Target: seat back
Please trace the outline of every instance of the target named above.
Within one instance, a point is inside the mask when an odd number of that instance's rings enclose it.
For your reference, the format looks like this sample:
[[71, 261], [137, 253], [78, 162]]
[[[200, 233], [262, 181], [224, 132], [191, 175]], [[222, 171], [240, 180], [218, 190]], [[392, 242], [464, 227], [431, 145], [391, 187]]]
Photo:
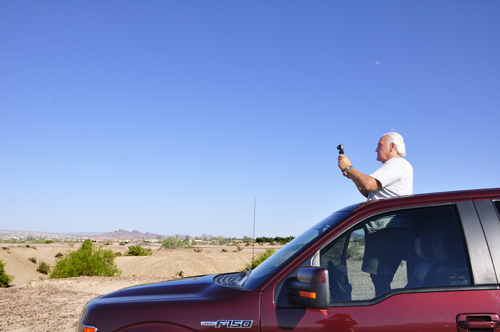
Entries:
[[461, 237], [456, 234], [440, 233], [433, 237], [432, 242], [434, 253], [441, 263], [436, 275], [433, 286], [447, 286], [470, 285], [471, 281], [465, 253], [461, 241], [460, 243]]
[[436, 258], [432, 247], [432, 243], [431, 239], [423, 237], [417, 237], [414, 242], [414, 249], [417, 257], [421, 260], [416, 266], [414, 271], [407, 284], [404, 288], [412, 288], [427, 287], [432, 285], [436, 274], [437, 266], [437, 258]]

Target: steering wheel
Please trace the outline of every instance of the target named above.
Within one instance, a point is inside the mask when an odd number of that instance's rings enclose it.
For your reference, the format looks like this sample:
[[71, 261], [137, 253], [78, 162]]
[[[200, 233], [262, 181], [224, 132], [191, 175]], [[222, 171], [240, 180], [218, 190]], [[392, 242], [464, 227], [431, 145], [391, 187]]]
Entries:
[[345, 300], [346, 291], [342, 282], [338, 271], [336, 267], [333, 262], [329, 259], [328, 264], [329, 278], [329, 282], [332, 294], [332, 300], [336, 300], [339, 301]]

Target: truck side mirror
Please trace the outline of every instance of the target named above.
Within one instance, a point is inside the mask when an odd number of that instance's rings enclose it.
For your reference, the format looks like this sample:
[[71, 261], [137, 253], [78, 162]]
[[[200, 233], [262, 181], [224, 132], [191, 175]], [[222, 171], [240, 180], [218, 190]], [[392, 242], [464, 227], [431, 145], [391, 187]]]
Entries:
[[320, 309], [326, 309], [330, 308], [330, 292], [328, 270], [322, 267], [303, 267], [297, 273], [297, 277], [288, 280], [286, 286], [288, 291], [287, 296], [287, 301], [292, 304], [302, 305], [309, 308]]

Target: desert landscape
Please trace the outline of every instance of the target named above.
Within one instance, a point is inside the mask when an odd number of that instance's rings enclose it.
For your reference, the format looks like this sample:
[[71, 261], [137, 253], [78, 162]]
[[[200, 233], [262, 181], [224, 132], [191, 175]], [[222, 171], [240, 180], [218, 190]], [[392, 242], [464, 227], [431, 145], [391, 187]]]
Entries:
[[[15, 277], [8, 288], [0, 288], [0, 331], [15, 331], [20, 332], [31, 331], [35, 328], [42, 331], [74, 331], [80, 311], [85, 303], [98, 296], [123, 288], [135, 285], [163, 281], [182, 277], [240, 271], [252, 260], [252, 246], [243, 246], [239, 252], [236, 246], [217, 246], [209, 245], [195, 246], [196, 251], [192, 249], [165, 249], [155, 244], [149, 244], [153, 254], [149, 256], [118, 256], [115, 261], [118, 267], [122, 272], [120, 277], [85, 277], [58, 279], [49, 279], [47, 275], [37, 272], [38, 263], [43, 261], [51, 266], [55, 265], [57, 254], [79, 249], [79, 245], [59, 244], [54, 243], [33, 245], [19, 244], [0, 244], [0, 258], [5, 264], [5, 272]], [[104, 247], [123, 254], [129, 250], [126, 245], [110, 245]], [[255, 256], [271, 247], [277, 248], [281, 246], [255, 245]], [[34, 256], [37, 263], [32, 262]]]

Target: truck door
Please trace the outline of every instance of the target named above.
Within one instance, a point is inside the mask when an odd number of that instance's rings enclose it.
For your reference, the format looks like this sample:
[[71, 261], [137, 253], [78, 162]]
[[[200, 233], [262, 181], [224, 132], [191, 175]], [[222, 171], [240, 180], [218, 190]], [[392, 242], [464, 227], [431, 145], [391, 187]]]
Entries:
[[434, 331], [439, 332], [474, 331], [492, 331], [500, 326], [500, 303], [496, 278], [480, 222], [472, 202], [399, 210], [372, 216], [355, 224], [341, 236], [337, 236], [308, 260], [314, 265], [327, 269], [331, 300], [329, 309], [310, 309], [287, 303], [286, 297], [286, 281], [265, 289], [262, 299], [262, 331], [288, 330], [293, 331], [333, 331], [340, 332], [363, 331]]

